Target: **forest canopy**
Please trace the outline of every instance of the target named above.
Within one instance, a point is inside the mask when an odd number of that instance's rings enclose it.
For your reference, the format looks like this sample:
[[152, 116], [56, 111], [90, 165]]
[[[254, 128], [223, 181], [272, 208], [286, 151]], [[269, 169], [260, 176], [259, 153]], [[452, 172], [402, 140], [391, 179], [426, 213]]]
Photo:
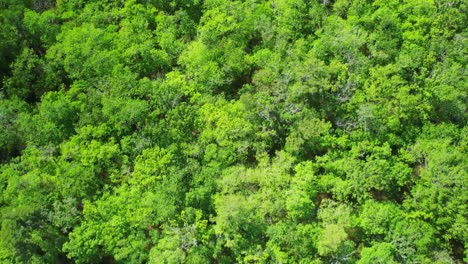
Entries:
[[147, 0], [0, 0], [0, 263], [371, 263], [468, 263], [468, 79], [468, 1], [461, 0]]

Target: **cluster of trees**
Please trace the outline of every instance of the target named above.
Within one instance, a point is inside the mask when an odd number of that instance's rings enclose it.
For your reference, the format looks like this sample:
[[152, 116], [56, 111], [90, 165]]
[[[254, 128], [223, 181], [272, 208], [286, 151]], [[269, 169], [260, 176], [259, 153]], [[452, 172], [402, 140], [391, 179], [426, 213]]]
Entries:
[[468, 136], [467, 117], [468, 3], [463, 0], [309, 0], [131, 0], [127, 1], [87, 0], [1, 0], [0, 7], [0, 263], [468, 263]]

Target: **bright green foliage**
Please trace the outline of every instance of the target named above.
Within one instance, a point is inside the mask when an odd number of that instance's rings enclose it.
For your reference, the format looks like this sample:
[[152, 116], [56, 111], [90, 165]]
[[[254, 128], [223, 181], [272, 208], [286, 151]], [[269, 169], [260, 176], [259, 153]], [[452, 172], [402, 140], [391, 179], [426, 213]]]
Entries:
[[242, 0], [131, 0], [127, 1], [81, 0], [1, 0], [0, 5], [0, 263], [361, 263], [468, 263], [467, 61], [468, 9], [467, 1], [413, 0]]
[[356, 263], [361, 264], [372, 263], [385, 264], [383, 263], [395, 264], [399, 262], [395, 261], [394, 256], [396, 254], [396, 250], [395, 249], [391, 244], [387, 243], [381, 243], [374, 245], [371, 247], [362, 249], [361, 254], [361, 259]]

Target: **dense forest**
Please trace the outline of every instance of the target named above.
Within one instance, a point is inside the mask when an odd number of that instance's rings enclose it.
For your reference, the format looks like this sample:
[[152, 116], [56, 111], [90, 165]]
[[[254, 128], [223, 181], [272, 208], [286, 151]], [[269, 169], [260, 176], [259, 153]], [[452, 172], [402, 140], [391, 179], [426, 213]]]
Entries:
[[253, 0], [0, 0], [0, 263], [368, 263], [468, 263], [468, 71], [468, 1], [462, 0]]

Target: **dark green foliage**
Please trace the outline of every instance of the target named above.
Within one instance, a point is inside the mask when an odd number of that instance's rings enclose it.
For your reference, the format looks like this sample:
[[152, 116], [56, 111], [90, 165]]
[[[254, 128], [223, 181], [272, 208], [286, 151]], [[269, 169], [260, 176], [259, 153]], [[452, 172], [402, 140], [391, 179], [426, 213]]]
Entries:
[[28, 1], [0, 0], [0, 263], [404, 263], [468, 263], [467, 61], [468, 11], [467, 1], [389, 0], [364, 1], [350, 0], [240, 0], [138, 0], [124, 1], [86, 0]]
[[3, 162], [7, 160], [20, 154], [21, 151], [24, 147], [24, 142], [22, 134], [20, 132], [20, 126], [18, 118], [20, 114], [26, 110], [26, 104], [22, 101], [17, 98], [10, 100], [6, 100], [0, 97], [0, 125], [2, 128], [0, 131], [0, 160]]

